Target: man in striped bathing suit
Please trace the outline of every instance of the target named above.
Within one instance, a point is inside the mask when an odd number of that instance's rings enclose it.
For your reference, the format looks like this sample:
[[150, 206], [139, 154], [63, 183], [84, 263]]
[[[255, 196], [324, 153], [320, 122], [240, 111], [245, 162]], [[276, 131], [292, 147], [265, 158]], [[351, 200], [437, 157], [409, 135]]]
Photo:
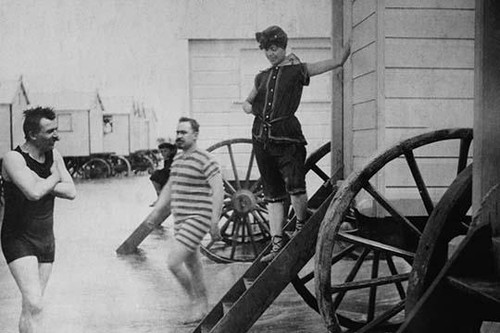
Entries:
[[220, 239], [218, 224], [222, 208], [224, 191], [221, 172], [218, 164], [210, 153], [197, 147], [197, 141], [199, 130], [199, 125], [195, 119], [181, 117], [177, 126], [176, 145], [183, 151], [175, 157], [171, 167], [170, 177], [167, 183], [163, 188], [153, 211], [147, 219], [153, 219], [166, 218], [170, 209], [174, 219], [174, 238], [169, 242], [168, 267], [188, 295], [192, 303], [190, 315], [182, 321], [188, 324], [201, 320], [208, 311], [208, 303], [206, 287], [203, 278], [203, 271], [200, 259], [199, 245], [203, 237], [210, 232], [212, 239], [216, 240]]

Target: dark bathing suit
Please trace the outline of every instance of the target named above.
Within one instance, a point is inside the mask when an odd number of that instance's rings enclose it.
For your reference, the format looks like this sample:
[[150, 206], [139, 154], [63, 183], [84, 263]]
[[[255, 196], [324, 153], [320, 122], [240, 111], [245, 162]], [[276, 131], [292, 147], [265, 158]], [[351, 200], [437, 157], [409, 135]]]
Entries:
[[[55, 251], [55, 243], [53, 229], [53, 221], [54, 195], [48, 194], [36, 201], [29, 201], [15, 184], [9, 181], [4, 181], [5, 209], [1, 232], [1, 243], [3, 253], [8, 263], [25, 256], [36, 256], [40, 263], [50, 263], [54, 261]], [[23, 152], [18, 145], [15, 150], [23, 156], [29, 169], [33, 171], [42, 178], [48, 178], [51, 174], [50, 169], [53, 162], [53, 154], [52, 150], [45, 154], [45, 163], [40, 163], [30, 157], [28, 153]]]

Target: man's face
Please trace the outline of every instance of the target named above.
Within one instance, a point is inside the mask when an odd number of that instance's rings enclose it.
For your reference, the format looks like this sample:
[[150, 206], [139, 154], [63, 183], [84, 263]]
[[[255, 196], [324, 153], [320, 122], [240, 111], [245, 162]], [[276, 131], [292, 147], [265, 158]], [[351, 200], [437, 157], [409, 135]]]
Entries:
[[286, 55], [286, 50], [273, 44], [268, 48], [268, 49], [264, 50], [266, 57], [273, 67], [279, 64], [285, 59]]
[[176, 136], [176, 143], [177, 147], [185, 151], [186, 151], [193, 146], [196, 142], [198, 134], [197, 132], [194, 132], [189, 122], [180, 122], [177, 127]]
[[55, 142], [59, 140], [57, 129], [57, 124], [56, 119], [52, 120], [45, 118], [41, 118], [40, 123], [40, 129], [38, 133], [33, 133], [31, 136], [34, 143], [40, 150], [44, 152], [52, 150], [55, 146]]

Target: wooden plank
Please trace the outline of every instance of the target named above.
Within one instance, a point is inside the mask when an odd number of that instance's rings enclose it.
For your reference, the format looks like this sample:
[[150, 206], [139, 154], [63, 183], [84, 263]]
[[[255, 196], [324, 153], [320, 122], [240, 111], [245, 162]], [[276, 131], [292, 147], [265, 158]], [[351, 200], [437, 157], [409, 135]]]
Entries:
[[240, 90], [238, 85], [234, 84], [229, 84], [227, 85], [213, 85], [205, 86], [207, 85], [193, 86], [191, 87], [192, 97], [194, 99], [202, 99], [223, 98], [229, 98], [233, 100], [238, 100]]
[[385, 15], [385, 23], [386, 37], [424, 38], [449, 38], [474, 39], [474, 11], [470, 10], [456, 11], [458, 10], [435, 10], [431, 9], [425, 10], [411, 10], [387, 9]]
[[440, 39], [436, 40], [420, 39], [391, 39], [386, 40], [385, 44], [386, 48], [385, 60], [387, 67], [418, 68], [459, 68], [472, 69], [474, 66], [474, 40], [446, 40]]
[[376, 129], [376, 106], [375, 101], [368, 101], [370, 102], [354, 105], [353, 110], [353, 124], [352, 126], [353, 130], [357, 130]]
[[[198, 48], [192, 48], [193, 52], [190, 58], [190, 70], [195, 71], [193, 72], [209, 70], [214, 71], [225, 71], [238, 70], [239, 66], [239, 60], [237, 56], [220, 56], [214, 55], [208, 56], [201, 54], [199, 54], [201, 50]], [[227, 52], [224, 53], [227, 54]]]
[[376, 70], [376, 44], [371, 44], [364, 48], [363, 48], [352, 54], [351, 58], [353, 67], [353, 77], [357, 77], [364, 74], [372, 72]]
[[352, 53], [372, 43], [376, 40], [376, 23], [375, 16], [371, 16], [358, 25], [353, 27], [352, 34]]
[[386, 97], [391, 98], [399, 98], [403, 97], [410, 98], [473, 98], [473, 87], [474, 74], [473, 70], [448, 70], [426, 69], [387, 69], [385, 79]]
[[394, 7], [401, 8], [428, 8], [451, 9], [474, 9], [475, 7], [474, 0], [421, 0], [417, 1], [411, 0], [385, 0], [386, 8], [390, 8]]
[[356, 104], [368, 101], [375, 100], [376, 96], [376, 77], [375, 73], [369, 73], [369, 74], [353, 79], [353, 104]]
[[[458, 159], [421, 158], [418, 158], [417, 162], [426, 184], [429, 186], [438, 186], [447, 187], [456, 177]], [[414, 186], [415, 182], [405, 161], [401, 159], [397, 159], [388, 164], [384, 167], [386, 175], [386, 186]]]
[[402, 99], [394, 99], [393, 98], [385, 100], [385, 113], [386, 127], [397, 128], [406, 128], [411, 127], [418, 128], [424, 127], [429, 129], [436, 128], [469, 127], [473, 127], [473, 99], [459, 100], [442, 99], [438, 100]]
[[377, 150], [376, 143], [376, 136], [377, 134], [375, 130], [365, 130], [361, 131], [355, 131], [353, 134], [353, 156], [358, 157], [366, 157], [370, 156]]
[[193, 86], [210, 85], [217, 85], [222, 83], [225, 84], [234, 84], [236, 85], [240, 83], [240, 76], [238, 72], [232, 71], [219, 71], [213, 70], [203, 71], [197, 70], [199, 71], [193, 71], [191, 77], [191, 82]]
[[352, 24], [353, 26], [357, 25], [371, 15], [375, 14], [376, 6], [376, 1], [374, 0], [357, 0], [359, 1], [354, 1], [352, 4]]

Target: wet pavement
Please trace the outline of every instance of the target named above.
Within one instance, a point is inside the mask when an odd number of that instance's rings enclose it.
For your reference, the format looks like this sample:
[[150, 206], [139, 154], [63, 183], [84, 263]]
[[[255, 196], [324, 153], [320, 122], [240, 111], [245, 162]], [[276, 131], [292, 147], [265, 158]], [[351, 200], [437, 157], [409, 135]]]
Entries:
[[[180, 287], [167, 269], [165, 262], [167, 250], [166, 241], [171, 231], [171, 221], [167, 221], [141, 244], [139, 254], [119, 256], [114, 251], [130, 234], [150, 211], [149, 205], [156, 197], [147, 176], [127, 177], [77, 182], [78, 197], [73, 201], [57, 200], [55, 214], [56, 260], [45, 298], [45, 324], [47, 333], [88, 333], [139, 332], [185, 333], [193, 331], [194, 327], [177, 324], [187, 308], [187, 300]], [[250, 332], [324, 332], [321, 317], [308, 307], [290, 285], [252, 328]], [[21, 300], [20, 294], [2, 256], [0, 266], [0, 332], [16, 332]], [[214, 305], [239, 277], [249, 265], [244, 263], [228, 264], [217, 264], [203, 257], [210, 304]]]

